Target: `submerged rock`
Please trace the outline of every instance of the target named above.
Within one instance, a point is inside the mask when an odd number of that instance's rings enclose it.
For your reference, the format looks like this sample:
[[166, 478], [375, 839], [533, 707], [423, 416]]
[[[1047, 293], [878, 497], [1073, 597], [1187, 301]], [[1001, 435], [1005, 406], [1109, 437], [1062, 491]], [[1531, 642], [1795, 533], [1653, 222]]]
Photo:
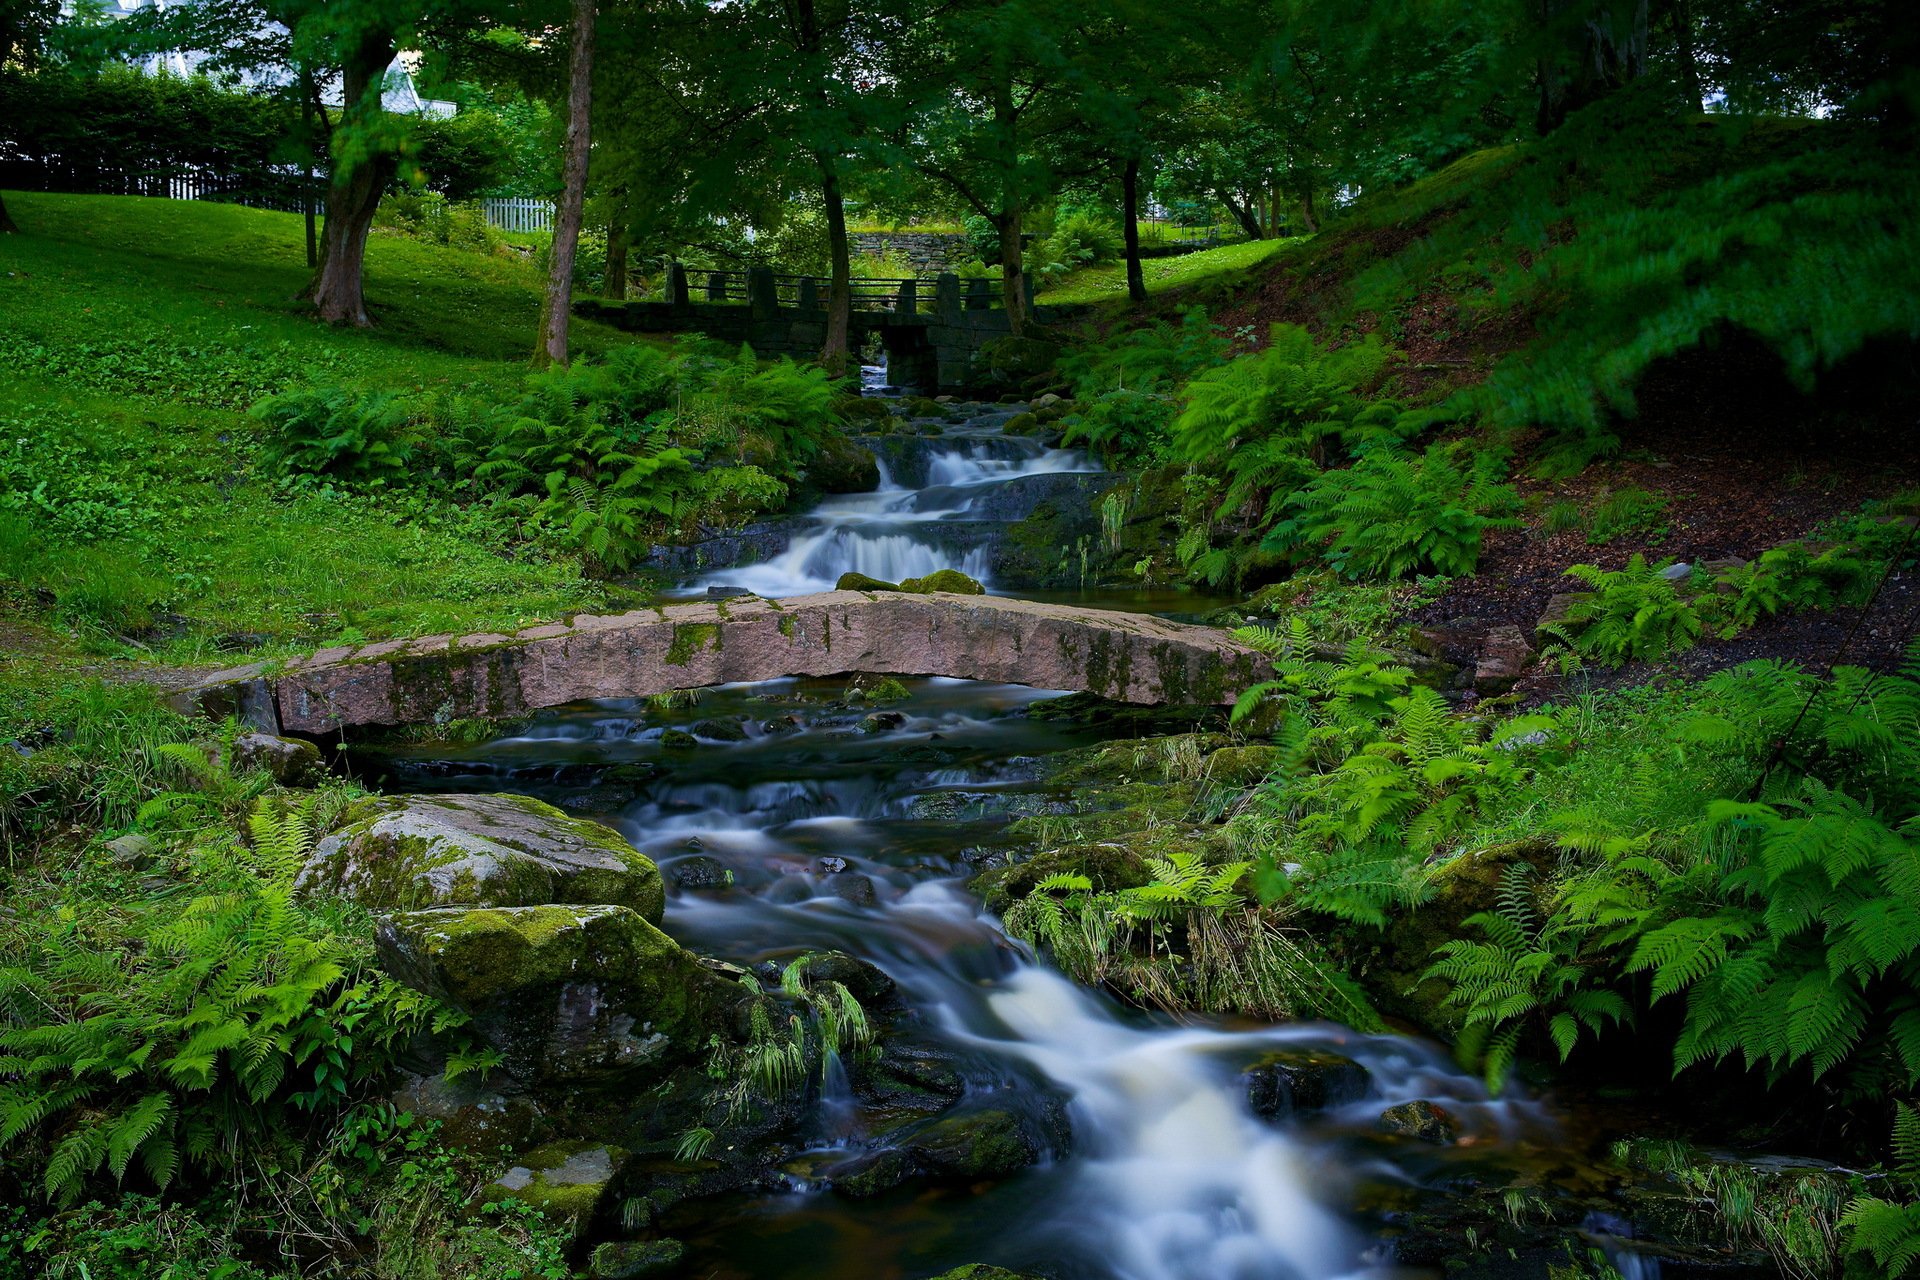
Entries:
[[1452, 1145], [1458, 1137], [1458, 1122], [1451, 1112], [1425, 1099], [1396, 1104], [1382, 1112], [1375, 1125], [1380, 1131], [1396, 1137], [1409, 1138], [1437, 1145]]
[[729, 887], [733, 882], [732, 874], [726, 866], [717, 859], [707, 855], [696, 855], [673, 863], [671, 869], [677, 887], [682, 890], [713, 890]]
[[555, 1142], [530, 1152], [479, 1193], [481, 1204], [515, 1199], [545, 1214], [549, 1220], [571, 1230], [577, 1240], [586, 1233], [598, 1213], [611, 1183], [628, 1158], [628, 1152], [616, 1146], [579, 1142]]
[[1242, 1071], [1251, 1110], [1262, 1117], [1279, 1118], [1310, 1113], [1364, 1098], [1370, 1086], [1369, 1074], [1360, 1064], [1345, 1056], [1320, 1050], [1305, 1049], [1275, 1051]]
[[340, 894], [374, 911], [406, 911], [451, 905], [511, 908], [554, 903], [609, 904], [631, 909], [650, 923], [660, 921], [664, 908], [664, 886], [657, 867], [616, 832], [596, 822], [570, 816], [541, 801], [518, 795], [380, 797], [355, 807], [346, 826], [318, 843], [299, 879], [303, 889]]

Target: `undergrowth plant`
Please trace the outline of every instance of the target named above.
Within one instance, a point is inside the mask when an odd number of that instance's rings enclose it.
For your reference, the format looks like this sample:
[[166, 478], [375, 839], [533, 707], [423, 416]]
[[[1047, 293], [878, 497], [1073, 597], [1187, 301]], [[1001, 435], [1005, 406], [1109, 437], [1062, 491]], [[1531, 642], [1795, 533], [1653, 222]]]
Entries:
[[1364, 453], [1351, 467], [1325, 472], [1285, 498], [1285, 518], [1267, 533], [1262, 548], [1303, 558], [1317, 556], [1348, 578], [1385, 579], [1424, 574], [1451, 576], [1471, 573], [1477, 565], [1483, 536], [1488, 529], [1517, 527], [1518, 494], [1504, 479], [1504, 462], [1498, 452], [1477, 452], [1463, 466], [1460, 449], [1436, 445], [1413, 459], [1383, 448]]
[[358, 391], [338, 386], [291, 391], [257, 404], [252, 412], [270, 431], [266, 452], [267, 465], [295, 473], [330, 477], [357, 483], [396, 482], [406, 477], [417, 443], [409, 432], [410, 413], [394, 394], [378, 391]]
[[1574, 565], [1565, 572], [1589, 590], [1573, 594], [1562, 617], [1542, 628], [1548, 635], [1583, 657], [1614, 666], [1633, 660], [1654, 660], [1695, 645], [1708, 622], [1701, 608], [1681, 592], [1680, 583], [1664, 574], [1669, 564], [1651, 565], [1637, 552], [1621, 570], [1607, 571], [1591, 565]]

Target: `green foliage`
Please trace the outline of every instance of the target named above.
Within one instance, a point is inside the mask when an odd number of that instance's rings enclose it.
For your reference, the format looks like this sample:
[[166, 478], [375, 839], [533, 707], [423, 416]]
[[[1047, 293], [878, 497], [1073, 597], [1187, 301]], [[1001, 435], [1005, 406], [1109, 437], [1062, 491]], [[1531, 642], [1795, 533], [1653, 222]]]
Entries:
[[1151, 878], [1142, 886], [1097, 893], [1087, 876], [1071, 872], [1048, 875], [1009, 908], [1004, 919], [1009, 932], [1047, 949], [1060, 966], [1082, 983], [1110, 986], [1140, 1003], [1172, 1010], [1193, 1009], [1267, 1017], [1323, 1016], [1361, 1027], [1378, 1026], [1378, 1018], [1352, 984], [1329, 965], [1312, 941], [1249, 901], [1242, 888], [1250, 863], [1211, 864], [1190, 849], [1147, 858]]
[[268, 465], [301, 473], [362, 483], [398, 480], [406, 476], [414, 445], [407, 435], [408, 415], [395, 396], [381, 392], [358, 392], [336, 387], [290, 392], [258, 404], [252, 414], [271, 431], [266, 451]]
[[1660, 572], [1672, 562], [1650, 567], [1643, 555], [1635, 553], [1621, 570], [1607, 571], [1588, 565], [1574, 565], [1566, 573], [1590, 589], [1574, 595], [1561, 619], [1545, 628], [1550, 635], [1583, 656], [1616, 666], [1631, 660], [1652, 660], [1694, 646], [1707, 624], [1701, 609], [1681, 593], [1678, 585]]
[[1459, 465], [1459, 450], [1436, 445], [1414, 460], [1382, 448], [1365, 453], [1348, 469], [1325, 472], [1286, 498], [1287, 517], [1269, 531], [1262, 545], [1264, 550], [1318, 555], [1345, 577], [1379, 579], [1425, 574], [1449, 576], [1471, 573], [1477, 564], [1483, 533], [1490, 528], [1514, 527], [1519, 495], [1503, 481], [1503, 460], [1495, 453], [1476, 453], [1469, 466]]
[[1337, 661], [1318, 654], [1301, 620], [1285, 633], [1246, 628], [1233, 634], [1272, 657], [1277, 679], [1248, 689], [1232, 711], [1237, 723], [1256, 713], [1272, 716], [1274, 742], [1285, 752], [1285, 765], [1255, 792], [1255, 806], [1234, 820], [1235, 836], [1255, 852], [1254, 883], [1264, 901], [1280, 901], [1364, 925], [1385, 926], [1390, 911], [1416, 905], [1428, 892], [1426, 870], [1415, 857], [1444, 851], [1482, 809], [1518, 788], [1531, 775], [1530, 757], [1559, 731], [1557, 721], [1544, 715], [1514, 718], [1492, 731], [1484, 721], [1457, 716], [1434, 690], [1413, 684], [1409, 670], [1384, 662], [1356, 640]]
[[0, 1145], [29, 1148], [46, 1195], [72, 1204], [90, 1179], [104, 1172], [121, 1181], [134, 1166], [163, 1189], [184, 1171], [215, 1172], [231, 1166], [239, 1150], [272, 1139], [293, 1113], [334, 1107], [435, 1017], [431, 1002], [362, 969], [361, 949], [293, 899], [293, 879], [315, 836], [312, 800], [290, 810], [262, 803], [250, 819], [251, 844], [215, 839], [190, 854], [210, 892], [186, 899], [169, 895], [134, 905], [129, 919], [95, 919], [69, 911], [10, 922], [0, 944], [0, 1073]]
[[1515, 862], [1503, 869], [1498, 910], [1469, 916], [1462, 927], [1478, 931], [1485, 941], [1455, 939], [1440, 945], [1439, 958], [1423, 975], [1423, 980], [1437, 978], [1449, 984], [1445, 1004], [1464, 1010], [1466, 1029], [1457, 1046], [1462, 1058], [1481, 1067], [1490, 1091], [1500, 1091], [1530, 1023], [1542, 1025], [1563, 1062], [1572, 1054], [1582, 1030], [1597, 1036], [1606, 1026], [1632, 1020], [1632, 1010], [1621, 993], [1595, 985], [1581, 952], [1588, 940], [1588, 932], [1567, 919], [1538, 911], [1530, 866]]
[[1617, 490], [1603, 489], [1596, 495], [1592, 509], [1586, 518], [1588, 541], [1591, 545], [1602, 545], [1622, 536], [1654, 537], [1664, 531], [1667, 499], [1633, 485]]
[[1102, 340], [1075, 346], [1060, 362], [1061, 374], [1072, 384], [1075, 396], [1084, 400], [1115, 389], [1166, 392], [1225, 359], [1229, 347], [1223, 334], [1211, 323], [1204, 308], [1193, 306], [1181, 309], [1178, 326], [1163, 320], [1118, 332]]
[[1083, 445], [1093, 450], [1110, 469], [1137, 468], [1151, 463], [1165, 449], [1176, 406], [1172, 398], [1152, 392], [1116, 387], [1079, 402], [1077, 412], [1066, 420], [1063, 442], [1068, 445]]
[[1026, 252], [1025, 269], [1040, 281], [1061, 277], [1081, 267], [1114, 260], [1123, 252], [1121, 230], [1110, 218], [1097, 212], [1076, 208], [1061, 212], [1054, 218], [1051, 230], [1033, 242]]
[[1904, 1196], [1899, 1200], [1888, 1194], [1854, 1197], [1840, 1220], [1849, 1253], [1866, 1253], [1890, 1280], [1899, 1280], [1920, 1264], [1920, 1112], [1912, 1104], [1897, 1104], [1892, 1146], [1896, 1162], [1885, 1189]]
[[490, 254], [505, 251], [506, 237], [488, 222], [483, 209], [478, 203], [457, 203], [438, 193], [429, 191], [388, 196], [377, 209], [374, 224], [377, 229], [394, 234], [410, 236], [428, 243], [459, 250]]

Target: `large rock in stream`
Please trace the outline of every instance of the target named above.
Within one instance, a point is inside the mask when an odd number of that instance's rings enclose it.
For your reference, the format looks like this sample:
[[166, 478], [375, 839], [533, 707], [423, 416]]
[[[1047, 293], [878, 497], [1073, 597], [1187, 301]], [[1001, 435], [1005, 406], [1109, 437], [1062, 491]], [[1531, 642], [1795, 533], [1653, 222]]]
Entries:
[[735, 1024], [734, 1007], [754, 996], [716, 973], [625, 905], [551, 905], [509, 908], [440, 908], [399, 914], [382, 921], [376, 939], [381, 963], [398, 981], [447, 1001], [469, 1015], [472, 1027], [485, 1042], [502, 1053], [507, 1071], [522, 1083], [564, 1086], [632, 1085], [636, 1071], [651, 1076], [700, 1051], [709, 1036]]
[[596, 822], [574, 818], [540, 801], [516, 794], [381, 797], [361, 803], [343, 828], [319, 842], [299, 880], [304, 888], [343, 895], [374, 911], [404, 911], [446, 906], [513, 908], [558, 903], [621, 906], [656, 924], [663, 918], [664, 886], [657, 866], [614, 831]]

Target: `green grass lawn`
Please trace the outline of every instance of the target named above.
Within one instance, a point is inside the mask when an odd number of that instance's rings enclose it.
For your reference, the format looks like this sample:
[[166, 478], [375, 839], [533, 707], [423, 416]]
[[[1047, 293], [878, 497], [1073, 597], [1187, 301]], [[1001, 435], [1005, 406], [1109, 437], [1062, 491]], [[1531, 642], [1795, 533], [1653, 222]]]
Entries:
[[[1259, 265], [1289, 245], [1299, 243], [1298, 238], [1237, 243], [1170, 258], [1148, 259], [1142, 265], [1149, 293], [1188, 287]], [[1042, 305], [1082, 305], [1125, 300], [1126, 296], [1126, 263], [1112, 262], [1081, 268], [1044, 285], [1036, 295]]]
[[[417, 489], [356, 494], [272, 473], [260, 455], [260, 427], [245, 411], [260, 398], [301, 385], [335, 382], [419, 396], [507, 394], [524, 378], [540, 301], [534, 263], [377, 236], [368, 252], [368, 296], [378, 327], [361, 332], [318, 325], [294, 299], [307, 276], [299, 217], [212, 204], [135, 198], [7, 195], [23, 234], [0, 238], [0, 610], [47, 623], [99, 654], [171, 661], [217, 661], [421, 630], [503, 629], [609, 603], [609, 588], [583, 578], [573, 559], [542, 554], [441, 494]], [[575, 323], [579, 348], [591, 352], [626, 339], [597, 325]]]

